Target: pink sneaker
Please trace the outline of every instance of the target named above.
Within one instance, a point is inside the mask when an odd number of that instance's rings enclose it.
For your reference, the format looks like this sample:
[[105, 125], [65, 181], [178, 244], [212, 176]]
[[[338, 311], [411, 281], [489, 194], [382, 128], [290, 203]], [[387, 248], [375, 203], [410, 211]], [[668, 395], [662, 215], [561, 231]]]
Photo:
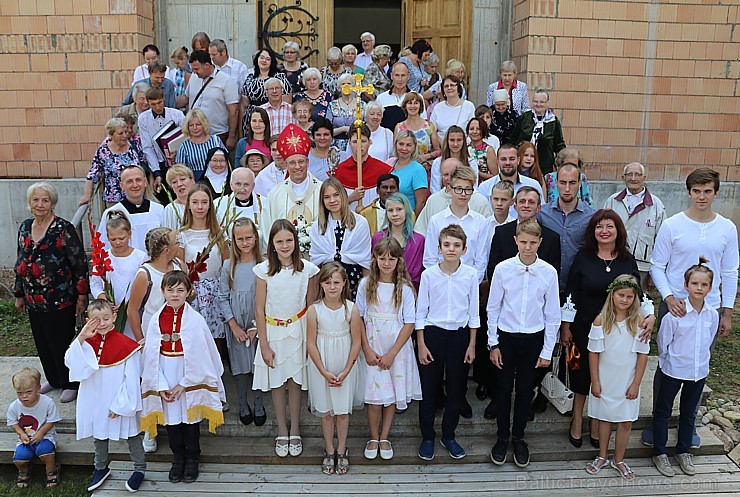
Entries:
[[41, 384], [40, 388], [40, 392], [41, 394], [45, 394], [50, 392], [55, 389], [54, 388], [48, 381], [46, 381]]
[[68, 403], [73, 401], [76, 400], [78, 392], [77, 390], [68, 389], [64, 389], [61, 394], [60, 397], [60, 402], [63, 403]]

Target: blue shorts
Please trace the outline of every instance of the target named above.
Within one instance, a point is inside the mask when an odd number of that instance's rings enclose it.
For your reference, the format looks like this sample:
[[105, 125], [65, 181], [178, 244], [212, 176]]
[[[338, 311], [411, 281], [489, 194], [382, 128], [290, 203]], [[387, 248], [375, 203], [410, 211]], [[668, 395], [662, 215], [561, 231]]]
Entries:
[[42, 439], [39, 443], [33, 444], [21, 444], [17, 446], [13, 457], [13, 461], [28, 461], [32, 460], [34, 456], [42, 457], [43, 456], [55, 453], [55, 446], [49, 439]]

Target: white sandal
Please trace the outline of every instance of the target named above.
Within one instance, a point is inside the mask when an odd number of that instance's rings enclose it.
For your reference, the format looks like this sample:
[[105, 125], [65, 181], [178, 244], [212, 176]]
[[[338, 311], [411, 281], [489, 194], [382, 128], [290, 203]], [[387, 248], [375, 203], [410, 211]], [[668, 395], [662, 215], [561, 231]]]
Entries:
[[[379, 440], [379, 444], [378, 446], [381, 458], [384, 460], [389, 460], [393, 458], [394, 454], [393, 448], [391, 442], [388, 440]], [[390, 447], [390, 449], [382, 449], [382, 448], [380, 444], [384, 444], [382, 443], [387, 443]]]
[[[370, 439], [366, 444], [364, 452], [364, 456], [366, 459], [373, 460], [377, 458], [379, 451], [379, 440]], [[372, 442], [377, 444], [375, 449], [370, 449], [369, 446]]]
[[283, 458], [288, 456], [289, 452], [289, 444], [280, 442], [289, 441], [289, 437], [285, 436], [279, 436], [274, 439], [276, 440], [275, 451], [277, 456]]
[[[303, 450], [302, 441], [301, 436], [290, 436], [289, 441], [288, 450], [290, 455], [294, 457], [300, 456]], [[294, 440], [297, 440], [297, 443], [293, 443]]]
[[586, 466], [586, 472], [591, 475], [595, 475], [599, 473], [605, 466], [609, 465], [610, 461], [608, 458], [604, 458], [598, 455], [593, 461]]
[[[635, 479], [636, 475], [634, 471], [623, 461], [618, 461], [612, 460], [610, 463], [611, 467], [618, 471], [624, 480], [631, 481]], [[622, 465], [624, 468], [624, 472], [617, 466]]]

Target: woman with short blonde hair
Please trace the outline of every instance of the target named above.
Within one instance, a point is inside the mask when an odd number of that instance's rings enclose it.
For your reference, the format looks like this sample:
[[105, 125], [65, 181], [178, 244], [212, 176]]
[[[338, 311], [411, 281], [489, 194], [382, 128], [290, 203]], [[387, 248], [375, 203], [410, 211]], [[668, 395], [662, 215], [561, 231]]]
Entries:
[[210, 135], [210, 124], [204, 113], [199, 109], [192, 109], [187, 114], [182, 125], [183, 133], [189, 138], [182, 143], [178, 149], [176, 157], [176, 162], [181, 163], [189, 167], [193, 172], [196, 182], [200, 180], [205, 172], [208, 151], [214, 148], [226, 148], [220, 138], [216, 135]]

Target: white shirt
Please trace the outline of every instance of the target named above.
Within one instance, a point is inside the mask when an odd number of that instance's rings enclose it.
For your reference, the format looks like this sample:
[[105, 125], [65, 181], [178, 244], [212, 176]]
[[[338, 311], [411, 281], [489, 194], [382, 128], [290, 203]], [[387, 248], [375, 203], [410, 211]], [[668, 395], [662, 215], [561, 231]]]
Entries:
[[151, 171], [160, 171], [159, 163], [165, 160], [160, 148], [153, 140], [154, 135], [160, 131], [170, 120], [178, 126], [182, 126], [184, 120], [184, 116], [180, 110], [165, 107], [163, 116], [156, 116], [152, 110], [147, 110], [139, 115], [138, 120], [139, 133], [144, 153]]
[[[544, 205], [546, 198], [543, 193], [542, 188], [539, 182], [533, 179], [517, 173], [517, 181], [514, 185], [514, 197], [516, 197], [516, 192], [523, 186], [529, 186], [534, 188], [539, 192], [540, 196], [541, 205]], [[499, 173], [491, 178], [482, 182], [477, 190], [489, 200], [494, 186], [502, 180]], [[517, 217], [517, 213], [513, 204], [510, 208], [510, 215]]]
[[705, 302], [703, 309], [699, 313], [687, 300], [686, 315], [681, 318], [676, 317], [669, 313], [664, 316], [658, 333], [657, 342], [659, 358], [659, 365], [663, 373], [673, 378], [682, 380], [697, 381], [707, 377], [709, 372], [710, 348], [718, 329], [719, 321], [719, 314]]
[[[422, 235], [426, 235], [429, 220], [435, 215], [451, 205], [451, 195], [445, 188], [429, 196], [425, 205], [418, 217], [414, 226], [414, 230]], [[470, 199], [468, 207], [472, 210], [479, 213], [485, 217], [489, 217], [493, 214], [490, 202], [478, 192], [474, 192]]]
[[[712, 288], [705, 300], [713, 309], [726, 308], [733, 308], [737, 292], [738, 278], [738, 236], [737, 229], [731, 221], [717, 214], [714, 220], [706, 223], [694, 221], [681, 212], [664, 221], [657, 235], [651, 258], [650, 273], [657, 288], [664, 299], [670, 295], [683, 300], [688, 296], [684, 286], [684, 272], [690, 267], [698, 263], [701, 255], [709, 261], [707, 265], [714, 273]], [[720, 295], [720, 283], [723, 289]]]
[[492, 239], [495, 234], [496, 228], [504, 224], [514, 221], [518, 219], [518, 217], [514, 216], [507, 212], [507, 217], [503, 223], [500, 223], [496, 220], [495, 215], [491, 215], [490, 217], [486, 218], [488, 225], [485, 231], [485, 237], [482, 241], [482, 247], [484, 247], [484, 259], [488, 261], [490, 254]]
[[[442, 184], [442, 176], [441, 169], [442, 157], [438, 157], [433, 160], [430, 170], [430, 183], [429, 189], [432, 194], [437, 192], [443, 189]], [[468, 164], [474, 172], [476, 177], [476, 181], [473, 188], [478, 191], [479, 185], [479, 171], [476, 159], [468, 158]], [[490, 193], [486, 197], [486, 198], [490, 197]]]
[[215, 69], [211, 75], [213, 79], [194, 103], [194, 101], [205, 81], [194, 74], [190, 78], [185, 94], [188, 98], [189, 109], [197, 108], [203, 111], [211, 125], [211, 134], [216, 135], [225, 133], [229, 131], [229, 112], [228, 105], [239, 103], [240, 99], [239, 91], [233, 79], [219, 69]]
[[491, 347], [499, 344], [498, 330], [510, 333], [534, 334], [544, 329], [545, 333], [544, 343], [539, 357], [546, 360], [551, 360], [560, 324], [558, 275], [553, 267], [538, 257], [532, 265], [523, 264], [518, 255], [498, 264], [494, 270], [491, 282], [487, 307], [488, 319], [488, 345]]
[[466, 245], [468, 249], [461, 259], [462, 263], [474, 268], [478, 274], [478, 282], [482, 281], [485, 275], [487, 260], [486, 254], [487, 250], [484, 245], [490, 225], [484, 216], [470, 209], [463, 217], [459, 219], [449, 207], [432, 217], [429, 222], [425, 239], [429, 242], [425, 243], [423, 262], [424, 267], [428, 269], [437, 265], [438, 261], [442, 260], [442, 256], [438, 250], [438, 238], [442, 229], [452, 224], [457, 224], [462, 227], [467, 237]]
[[625, 197], [625, 201], [627, 205], [628, 214], [632, 214], [632, 213], [639, 204], [643, 202], [646, 190], [644, 187], [639, 193], [635, 194], [630, 193], [628, 189]]
[[442, 101], [435, 105], [430, 116], [429, 120], [436, 127], [438, 136], [442, 142], [447, 131], [453, 124], [459, 126], [465, 131], [468, 122], [475, 116], [475, 105], [471, 102], [467, 100], [461, 100], [457, 106], [449, 106], [446, 101]]
[[415, 329], [422, 330], [429, 325], [453, 331], [465, 326], [476, 329], [480, 327], [478, 281], [475, 269], [462, 263], [457, 270], [450, 275], [443, 273], [437, 264], [422, 272], [417, 302], [416, 319]]
[[[394, 106], [401, 107], [401, 103], [403, 102], [404, 98], [408, 92], [406, 92], [400, 95], [393, 93], [391, 89], [378, 95], [375, 101], [381, 105], [385, 108], [387, 107]], [[425, 109], [419, 114], [422, 119], [427, 119], [427, 113]]]
[[267, 198], [271, 190], [278, 184], [284, 181], [286, 177], [286, 171], [279, 169], [274, 161], [269, 164], [261, 171], [257, 175], [255, 179], [254, 193], [262, 197]]
[[370, 54], [367, 54], [363, 51], [356, 56], [355, 65], [362, 68], [364, 71], [372, 62], [372, 50]]
[[387, 162], [389, 158], [393, 156], [394, 140], [393, 132], [386, 128], [379, 126], [378, 129], [371, 133], [370, 139], [372, 143], [369, 149], [369, 155], [384, 162]]
[[240, 91], [248, 74], [247, 66], [239, 60], [230, 57], [223, 66], [219, 66], [220, 70], [232, 78]]

